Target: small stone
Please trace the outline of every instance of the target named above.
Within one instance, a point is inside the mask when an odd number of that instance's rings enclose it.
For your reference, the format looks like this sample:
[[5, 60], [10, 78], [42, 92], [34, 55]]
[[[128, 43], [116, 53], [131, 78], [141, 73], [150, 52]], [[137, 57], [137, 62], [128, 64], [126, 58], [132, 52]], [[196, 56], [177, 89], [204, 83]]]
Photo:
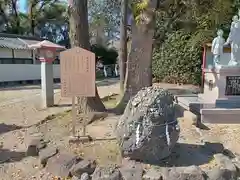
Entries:
[[46, 147], [47, 146], [45, 141], [41, 141], [38, 145], [37, 147], [39, 151], [40, 150]]
[[143, 177], [143, 180], [161, 180], [162, 176], [160, 172], [152, 168], [150, 169], [149, 169]]
[[82, 180], [78, 177], [74, 176], [70, 179], [73, 180]]
[[31, 136], [37, 138], [43, 138], [45, 136], [41, 133], [32, 133]]
[[193, 165], [194, 166], [182, 167], [177, 167], [171, 168], [163, 172], [162, 171], [163, 179], [164, 180], [205, 180], [206, 175], [200, 168], [200, 167]]
[[235, 165], [239, 172], [240, 172], [240, 157], [235, 157], [237, 158], [234, 158], [232, 162], [233, 162], [234, 166]]
[[48, 159], [52, 157], [58, 153], [58, 149], [56, 148], [51, 147], [49, 148], [44, 149], [39, 152], [39, 156], [40, 162], [43, 166], [44, 168], [47, 163]]
[[122, 175], [124, 180], [142, 180], [143, 170], [143, 169], [140, 163], [138, 163], [134, 161], [124, 161], [126, 162], [122, 164], [124, 165], [120, 168], [120, 171]]
[[97, 167], [94, 172], [92, 176], [92, 180], [125, 180], [122, 177], [120, 172], [118, 168], [116, 167], [110, 166], [106, 166], [108, 167]]
[[26, 151], [27, 156], [38, 156], [39, 152], [39, 150], [45, 147], [46, 145], [44, 142], [42, 138], [35, 138], [31, 140], [28, 146], [27, 153]]
[[83, 173], [81, 176], [80, 180], [90, 180], [90, 178], [88, 174], [89, 173]]
[[236, 180], [236, 177], [234, 177], [231, 171], [227, 169], [223, 169], [218, 167], [216, 167], [211, 170], [211, 171], [207, 173], [208, 175], [209, 180]]
[[85, 159], [81, 161], [74, 165], [71, 170], [71, 174], [75, 176], [79, 177], [84, 173], [92, 174], [94, 171], [96, 167], [96, 162], [93, 160], [85, 160]]
[[70, 171], [73, 165], [76, 164], [78, 159], [77, 156], [69, 153], [61, 153], [57, 155], [50, 158], [47, 163], [46, 167], [46, 171], [54, 175], [55, 176], [63, 178], [67, 178], [70, 174]]
[[218, 165], [224, 169], [228, 169], [229, 170], [236, 173], [236, 171], [237, 171], [235, 166], [231, 160], [226, 156], [222, 154], [215, 154], [214, 157]]

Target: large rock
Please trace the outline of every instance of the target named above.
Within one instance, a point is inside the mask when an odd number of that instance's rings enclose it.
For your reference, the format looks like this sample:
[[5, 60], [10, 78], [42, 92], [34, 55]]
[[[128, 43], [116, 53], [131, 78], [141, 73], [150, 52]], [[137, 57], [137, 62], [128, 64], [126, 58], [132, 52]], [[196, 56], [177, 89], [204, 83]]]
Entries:
[[140, 160], [150, 163], [158, 163], [161, 159], [165, 158], [170, 155], [171, 151], [179, 137], [180, 130], [178, 124], [175, 114], [175, 110], [173, 102], [174, 98], [169, 92], [163, 89], [156, 87], [147, 87], [139, 91], [136, 96], [131, 99], [128, 104], [124, 112], [117, 125], [116, 130], [117, 137], [123, 156], [127, 156], [131, 158], [131, 159]]

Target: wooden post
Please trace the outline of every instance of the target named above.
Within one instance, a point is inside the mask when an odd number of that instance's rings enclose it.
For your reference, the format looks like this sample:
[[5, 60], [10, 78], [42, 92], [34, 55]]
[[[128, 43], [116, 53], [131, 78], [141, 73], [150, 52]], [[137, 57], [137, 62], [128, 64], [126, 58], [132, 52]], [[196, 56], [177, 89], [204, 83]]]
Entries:
[[74, 138], [76, 135], [76, 122], [77, 114], [75, 104], [75, 96], [73, 96], [72, 99], [72, 134]]
[[86, 118], [87, 118], [86, 114], [82, 115], [84, 116], [83, 121], [83, 133], [82, 131], [84, 137], [85, 135], [86, 137]]

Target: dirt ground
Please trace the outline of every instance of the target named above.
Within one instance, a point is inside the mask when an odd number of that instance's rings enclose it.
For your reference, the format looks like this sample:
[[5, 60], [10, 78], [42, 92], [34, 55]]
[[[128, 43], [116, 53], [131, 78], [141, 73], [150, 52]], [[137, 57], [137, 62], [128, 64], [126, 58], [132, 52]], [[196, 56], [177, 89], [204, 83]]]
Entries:
[[[94, 141], [89, 143], [81, 144], [69, 144], [68, 140], [71, 130], [71, 112], [62, 112], [69, 109], [62, 108], [60, 113], [55, 116], [50, 117], [49, 120], [40, 125], [36, 123], [41, 118], [38, 114], [44, 110], [35, 110], [36, 115], [33, 114], [27, 115], [29, 120], [24, 123], [18, 123], [21, 125], [14, 125], [10, 122], [16, 122], [18, 119], [11, 120], [12, 115], [6, 115], [10, 113], [14, 114], [14, 109], [5, 112], [2, 122], [5, 123], [0, 126], [0, 141], [1, 145], [0, 154], [0, 179], [3, 180], [13, 179], [18, 180], [48, 180], [52, 179], [45, 171], [40, 168], [38, 160], [33, 157], [25, 157], [26, 145], [26, 141], [31, 133], [36, 132], [44, 134], [45, 139], [50, 141], [48, 146], [55, 146], [61, 149], [65, 149], [81, 156], [96, 159], [101, 164], [110, 164], [108, 163], [120, 164], [122, 160], [115, 139], [114, 130], [116, 123], [120, 117], [110, 113], [109, 116], [103, 120], [99, 120], [87, 126], [87, 133], [93, 137]], [[182, 166], [199, 165], [205, 170], [210, 169], [215, 166], [213, 155], [221, 150], [221, 144], [231, 152], [235, 154], [240, 153], [240, 125], [207, 125], [210, 130], [205, 130], [197, 131], [193, 123], [179, 117], [179, 123], [181, 131], [179, 140], [171, 156], [165, 160], [163, 166]], [[103, 81], [99, 95], [104, 96], [100, 94], [119, 94], [119, 84], [115, 82], [110, 85]], [[175, 92], [180, 93], [187, 92], [195, 87], [191, 86], [179, 87], [166, 84], [157, 85], [166, 88], [173, 88]], [[115, 95], [108, 98], [104, 98], [104, 102], [107, 107], [113, 107], [120, 98]], [[81, 122], [78, 121], [77, 126], [78, 133], [81, 133]], [[29, 127], [21, 127], [22, 124], [29, 125]], [[69, 104], [69, 99], [64, 102]], [[27, 100], [24, 104], [29, 104]], [[48, 114], [44, 111], [45, 115]]]

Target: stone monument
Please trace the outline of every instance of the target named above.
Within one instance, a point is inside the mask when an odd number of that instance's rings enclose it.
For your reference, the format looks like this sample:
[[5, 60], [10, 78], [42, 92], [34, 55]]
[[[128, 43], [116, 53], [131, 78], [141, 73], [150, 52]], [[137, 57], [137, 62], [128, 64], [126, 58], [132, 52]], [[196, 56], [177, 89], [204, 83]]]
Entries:
[[[177, 103], [182, 107], [191, 112], [199, 117], [203, 123], [216, 123], [231, 124], [240, 123], [240, 118], [239, 120], [240, 112], [240, 20], [239, 18], [240, 14], [239, 10], [239, 15], [233, 17], [230, 31], [226, 43], [224, 43], [224, 39], [222, 38], [223, 32], [222, 30], [218, 30], [218, 36], [214, 39], [212, 43], [212, 47], [211, 51], [213, 55], [213, 68], [205, 67], [203, 69], [204, 75], [203, 79], [204, 85], [202, 94], [197, 94], [177, 96]], [[231, 57], [228, 63], [224, 65], [220, 63], [220, 59], [223, 60], [223, 48], [228, 45], [232, 46], [231, 47]]]
[[116, 131], [117, 137], [118, 142], [123, 156], [131, 157], [131, 159], [143, 161], [149, 163], [158, 163], [164, 158], [169, 156], [178, 139], [180, 130], [179, 129], [178, 122], [175, 115], [175, 110], [173, 96], [167, 91], [158, 87], [146, 87], [139, 91], [129, 102], [124, 112], [117, 125]]

